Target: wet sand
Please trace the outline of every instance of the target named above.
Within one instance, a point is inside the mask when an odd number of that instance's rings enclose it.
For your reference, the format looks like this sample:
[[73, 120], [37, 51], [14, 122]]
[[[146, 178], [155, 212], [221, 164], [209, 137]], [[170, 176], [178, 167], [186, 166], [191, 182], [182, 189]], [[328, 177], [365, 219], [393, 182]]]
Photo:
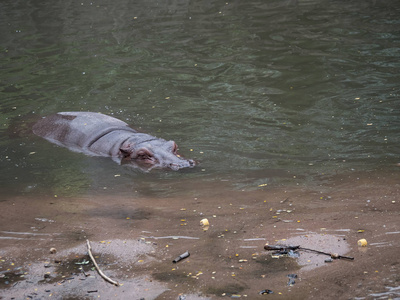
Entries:
[[[74, 198], [60, 197], [4, 197], [0, 203], [1, 218], [0, 223], [0, 299], [177, 299], [185, 295], [187, 299], [244, 298], [253, 299], [386, 299], [400, 297], [400, 214], [400, 178], [399, 174], [353, 173], [330, 178], [322, 185], [312, 187], [296, 186], [262, 186], [250, 191], [232, 190], [226, 182], [185, 182], [185, 196], [154, 198], [137, 195], [130, 197], [109, 194]], [[303, 247], [350, 256], [355, 260], [336, 259], [329, 263], [324, 261], [330, 257], [299, 250], [300, 258], [282, 257], [276, 258], [262, 248], [267, 244], [297, 244]], [[104, 281], [94, 269], [87, 254], [86, 239], [91, 241], [93, 252], [100, 267], [106, 275], [119, 282], [118, 287]], [[191, 256], [175, 264], [171, 261], [187, 250]], [[204, 217], [210, 221], [210, 228], [205, 232], [199, 224]], [[364, 238], [369, 242], [367, 247], [357, 247], [357, 241]], [[289, 287], [289, 274], [296, 274], [295, 283]], [[258, 294], [265, 289], [272, 290], [273, 294]], [[56, 254], [49, 254], [52, 247], [57, 249]]]

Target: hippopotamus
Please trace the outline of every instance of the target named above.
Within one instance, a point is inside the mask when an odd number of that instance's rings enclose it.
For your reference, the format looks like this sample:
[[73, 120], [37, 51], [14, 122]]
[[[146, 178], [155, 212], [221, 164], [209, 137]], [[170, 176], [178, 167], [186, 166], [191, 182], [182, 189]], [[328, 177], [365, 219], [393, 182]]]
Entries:
[[33, 127], [33, 133], [53, 143], [67, 148], [76, 152], [81, 152], [93, 156], [98, 156], [111, 157], [122, 165], [128, 163], [150, 170], [153, 168], [169, 168], [173, 170], [178, 170], [182, 168], [195, 166], [195, 162], [190, 159], [185, 159], [177, 153], [177, 144], [173, 141], [168, 141], [144, 133], [140, 133], [129, 127], [127, 123], [107, 115], [99, 113], [89, 112], [60, 112], [40, 119]]

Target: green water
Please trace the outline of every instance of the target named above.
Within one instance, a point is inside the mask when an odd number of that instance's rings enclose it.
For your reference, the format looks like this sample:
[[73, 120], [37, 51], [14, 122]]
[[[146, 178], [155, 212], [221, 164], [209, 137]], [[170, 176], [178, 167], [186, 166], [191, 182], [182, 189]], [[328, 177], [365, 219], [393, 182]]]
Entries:
[[[143, 192], [169, 195], [182, 189], [186, 180], [227, 181], [235, 188], [255, 188], [263, 184], [309, 184], [325, 180], [334, 174], [357, 171], [397, 171], [400, 160], [400, 30], [400, 1], [123, 1], [7, 1], [0, 2], [0, 129], [0, 177], [2, 189], [12, 194], [35, 192], [78, 195], [106, 189], [114, 189], [120, 193]], [[91, 158], [56, 147], [32, 135], [29, 128], [38, 117], [61, 111], [77, 110], [101, 112], [117, 117], [145, 132], [177, 142], [183, 155], [201, 161], [197, 168], [178, 172], [156, 171], [147, 174], [121, 167], [106, 159]]]

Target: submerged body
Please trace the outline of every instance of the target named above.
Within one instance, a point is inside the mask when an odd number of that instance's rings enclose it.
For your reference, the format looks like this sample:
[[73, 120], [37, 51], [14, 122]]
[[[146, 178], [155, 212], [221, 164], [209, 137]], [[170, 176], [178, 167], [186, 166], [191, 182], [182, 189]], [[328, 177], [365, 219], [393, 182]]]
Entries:
[[127, 123], [117, 119], [100, 113], [86, 112], [61, 112], [56, 114], [43, 118], [33, 126], [33, 132], [51, 142], [77, 152], [82, 152], [89, 155], [96, 156], [108, 156], [117, 160], [121, 163], [132, 163], [148, 169], [156, 168], [170, 168], [174, 170], [187, 167], [193, 167], [196, 163], [192, 160], [187, 160], [180, 157], [177, 153], [177, 144], [173, 141], [168, 141], [143, 133], [139, 133], [135, 130], [129, 127]]

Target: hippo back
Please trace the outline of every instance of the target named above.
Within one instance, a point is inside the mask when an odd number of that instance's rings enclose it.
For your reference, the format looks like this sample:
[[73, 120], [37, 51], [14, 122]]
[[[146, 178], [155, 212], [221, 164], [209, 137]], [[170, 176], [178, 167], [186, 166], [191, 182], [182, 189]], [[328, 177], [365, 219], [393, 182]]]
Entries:
[[120, 120], [103, 114], [90, 112], [61, 112], [42, 119], [34, 125], [33, 130], [35, 134], [44, 138], [56, 144], [81, 152], [86, 149], [95, 142], [102, 137], [113, 131], [125, 131], [131, 133], [136, 133], [134, 129], [128, 127], [128, 124]]

